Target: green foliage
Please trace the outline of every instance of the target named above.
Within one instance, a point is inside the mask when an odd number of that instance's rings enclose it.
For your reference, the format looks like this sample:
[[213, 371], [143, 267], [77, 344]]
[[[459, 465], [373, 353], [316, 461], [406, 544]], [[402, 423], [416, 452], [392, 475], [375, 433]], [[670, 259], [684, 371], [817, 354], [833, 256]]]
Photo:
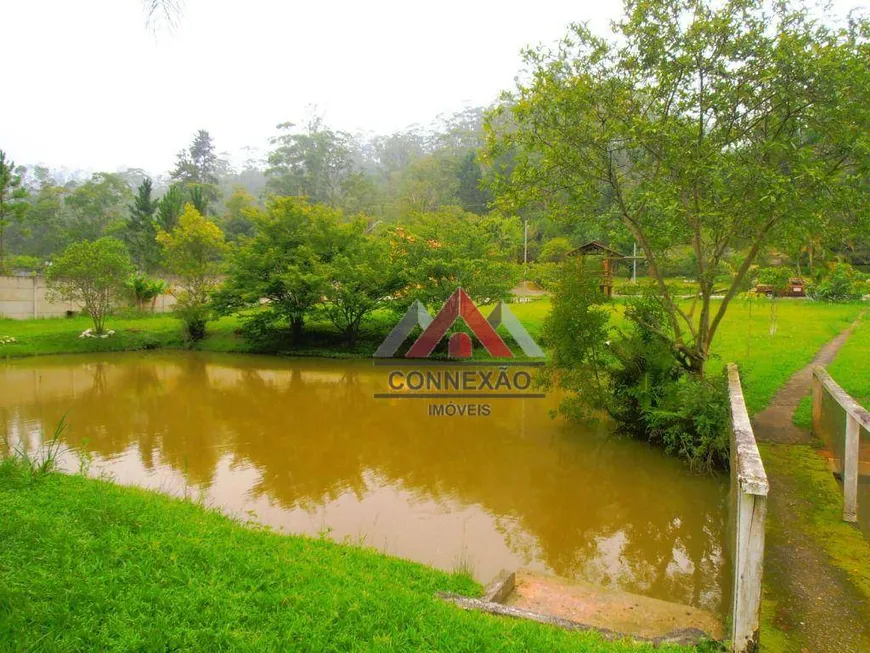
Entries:
[[545, 263], [556, 263], [560, 262], [565, 258], [566, 254], [574, 249], [569, 239], [562, 237], [557, 237], [547, 241], [542, 247], [538, 255], [538, 260]]
[[150, 178], [146, 178], [139, 186], [133, 203], [130, 208], [130, 214], [125, 233], [125, 240], [133, 261], [139, 270], [146, 271], [153, 270], [157, 265], [159, 258], [159, 247], [156, 241], [157, 226], [155, 221], [159, 202], [152, 198], [152, 182]]
[[347, 225], [335, 226], [343, 232], [344, 246], [330, 258], [325, 270], [328, 281], [325, 292], [325, 311], [330, 319], [345, 336], [349, 346], [353, 347], [356, 343], [363, 319], [377, 308], [389, 305], [393, 295], [405, 286], [405, 276], [401, 261], [392, 255], [390, 243], [385, 239], [365, 235], [365, 223], [359, 220]]
[[269, 179], [267, 186], [273, 193], [286, 196], [303, 196], [315, 203], [324, 203], [335, 207], [339, 205], [343, 185], [349, 178], [353, 168], [351, 147], [352, 138], [348, 133], [334, 131], [324, 125], [320, 117], [314, 116], [301, 132], [294, 131], [295, 124], [288, 122], [276, 126], [282, 132], [271, 141], [275, 149], [269, 154], [267, 174]]
[[[660, 286], [672, 347], [682, 352], [680, 360], [692, 373], [702, 374], [720, 324], [762, 246], [790, 239], [797, 228], [819, 224], [819, 214], [846, 225], [867, 204], [867, 163], [870, 150], [870, 59], [867, 55], [868, 21], [856, 17], [848, 31], [823, 25], [802, 6], [751, 4], [738, 0], [722, 2], [667, 0], [626, 3], [624, 17], [612, 24], [613, 35], [597, 36], [582, 24], [574, 25], [560, 47], [526, 52], [529, 73], [490, 118], [487, 161], [501, 170], [496, 182], [496, 204], [512, 212], [546, 206], [553, 216], [571, 226], [633, 236]], [[677, 248], [690, 248], [694, 260], [692, 276], [700, 283], [699, 311], [690, 318], [671, 296], [664, 282], [669, 259]], [[746, 250], [721, 303], [712, 303], [714, 287], [728, 250]]]
[[808, 290], [809, 295], [814, 299], [819, 301], [839, 303], [852, 302], [860, 300], [864, 293], [861, 282], [857, 273], [850, 265], [844, 263], [834, 264], [828, 275], [818, 284], [811, 284]]
[[47, 272], [50, 297], [56, 300], [67, 301], [83, 305], [92, 320], [97, 334], [104, 333], [105, 319], [114, 299], [123, 288], [126, 279], [132, 270], [132, 263], [123, 243], [113, 238], [105, 237], [95, 241], [83, 241], [72, 244], [58, 257], [52, 263]]
[[0, 268], [0, 270], [8, 271], [19, 270], [26, 270], [34, 272], [41, 270], [45, 263], [39, 258], [34, 256], [18, 255], [10, 255], [5, 258], [4, 268]]
[[184, 190], [180, 184], [173, 184], [167, 190], [157, 203], [156, 220], [157, 226], [164, 231], [172, 231], [178, 225], [178, 219], [183, 212], [186, 203]]
[[594, 411], [603, 407], [611, 390], [608, 370], [613, 361], [608, 341], [610, 312], [602, 306], [606, 299], [600, 291], [597, 279], [579, 274], [578, 265], [565, 265], [560, 268], [552, 299], [552, 308], [544, 323], [544, 340], [550, 348], [550, 360], [542, 375], [542, 380], [547, 388], [559, 387], [568, 392], [559, 409], [567, 416], [589, 418]]
[[783, 293], [788, 289], [790, 280], [792, 276], [792, 270], [785, 266], [777, 266], [775, 267], [765, 267], [757, 270], [757, 283], [762, 285], [769, 286], [775, 296]]
[[127, 208], [133, 197], [130, 187], [119, 175], [112, 173], [96, 173], [88, 180], [71, 191], [65, 201], [65, 205], [72, 214], [67, 226], [67, 236], [71, 241], [84, 240], [95, 240], [103, 236], [122, 232], [126, 221]]
[[558, 387], [567, 392], [559, 410], [571, 419], [588, 419], [600, 410], [605, 410], [627, 435], [663, 446], [668, 453], [688, 461], [692, 467], [706, 470], [729, 465], [727, 390], [723, 376], [704, 377], [688, 374], [670, 345], [666, 310], [660, 296], [650, 289], [643, 295], [632, 299], [625, 309], [627, 328], [612, 329], [609, 325], [610, 313], [602, 305], [607, 301], [599, 289], [599, 280], [595, 275], [583, 274], [579, 265], [564, 265], [562, 278], [553, 295], [553, 308], [545, 323], [546, 342], [551, 348], [551, 357], [543, 378], [548, 387]]
[[727, 382], [725, 374], [709, 374], [705, 377], [682, 374], [676, 382], [665, 386], [665, 391], [654, 406], [645, 415], [645, 421], [649, 428], [648, 439], [655, 443], [661, 443], [667, 453], [688, 461], [694, 469], [705, 471], [728, 467], [730, 446], [729, 429], [730, 419]]
[[457, 287], [463, 287], [476, 303], [482, 304], [508, 298], [509, 291], [519, 280], [518, 270], [513, 266], [502, 242], [517, 242], [520, 237], [520, 226], [517, 220], [506, 221], [494, 216], [483, 217], [463, 211], [457, 207], [447, 207], [436, 212], [416, 214], [394, 230], [395, 254], [402, 259], [409, 283], [408, 300], [419, 299], [429, 305], [440, 306]]
[[22, 186], [21, 176], [16, 170], [15, 164], [11, 161], [7, 161], [6, 153], [0, 150], [0, 271], [5, 268], [5, 237], [6, 229], [13, 221], [21, 221], [29, 205], [24, 201], [27, 196], [27, 191]]
[[[218, 199], [218, 178], [217, 174], [218, 160], [210, 134], [205, 130], [199, 130], [195, 135], [192, 143], [186, 150], [182, 150], [177, 156], [176, 168], [171, 173], [172, 178], [181, 184], [190, 194], [190, 200], [202, 215], [207, 215], [209, 206]], [[172, 227], [164, 223], [164, 229]]]
[[526, 267], [525, 273], [526, 279], [537, 284], [542, 288], [549, 291], [555, 288], [562, 274], [562, 268], [563, 264], [557, 263], [545, 263], [538, 262], [534, 263], [529, 263]]
[[223, 256], [226, 251], [224, 236], [219, 227], [201, 215], [192, 205], [188, 204], [178, 221], [178, 226], [170, 232], [160, 231], [156, 239], [163, 246], [167, 269], [176, 276], [177, 289], [172, 290], [177, 300], [175, 311], [185, 325], [186, 334], [191, 341], [198, 341], [205, 336], [206, 324], [211, 314], [211, 297], [219, 282]]
[[62, 445], [61, 437], [67, 428], [65, 414], [58, 423], [51, 437], [46, 439], [42, 433], [41, 443], [35, 452], [20, 442], [15, 446], [11, 446], [5, 441], [6, 456], [2, 455], [2, 449], [0, 449], [0, 473], [18, 477], [25, 485], [40, 480], [48, 474], [57, 471], [59, 459], [64, 452]]
[[154, 299], [167, 291], [168, 287], [164, 280], [150, 278], [143, 274], [139, 273], [130, 276], [125, 283], [125, 287], [133, 299], [138, 311], [144, 311], [146, 306], [150, 306]]
[[[620, 281], [614, 283], [613, 291], [615, 295], [627, 297], [635, 297], [644, 295], [656, 291], [660, 284], [655, 280], [643, 278], [634, 283], [627, 281]], [[695, 282], [690, 282], [686, 280], [670, 279], [665, 282], [665, 284], [671, 297], [678, 298], [682, 298], [693, 297], [699, 293], [700, 289], [699, 285]]]
[[329, 240], [339, 216], [335, 210], [325, 206], [308, 204], [304, 199], [291, 197], [276, 197], [268, 203], [265, 210], [250, 212], [256, 228], [256, 234], [240, 246], [232, 257], [227, 283], [217, 299], [224, 313], [245, 306], [257, 306], [263, 298], [268, 300], [266, 311], [272, 315], [275, 323], [284, 322], [290, 326], [294, 340], [298, 343], [302, 336], [305, 320], [327, 290], [328, 282], [323, 260], [334, 244]]
[[242, 237], [248, 237], [253, 235], [254, 226], [251, 216], [251, 212], [256, 205], [256, 199], [244, 187], [236, 185], [233, 189], [233, 193], [225, 202], [225, 213], [222, 220], [222, 228], [228, 240], [235, 243]]

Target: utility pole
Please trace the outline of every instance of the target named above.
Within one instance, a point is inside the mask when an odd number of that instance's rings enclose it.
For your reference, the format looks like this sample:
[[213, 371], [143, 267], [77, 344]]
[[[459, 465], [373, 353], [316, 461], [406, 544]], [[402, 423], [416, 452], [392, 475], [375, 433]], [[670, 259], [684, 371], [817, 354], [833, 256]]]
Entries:
[[527, 218], [524, 221], [524, 251], [523, 274], [523, 285], [525, 286], [526, 279], [527, 263], [527, 241], [528, 223]]
[[633, 249], [632, 272], [632, 284], [637, 282], [636, 272], [637, 274], [637, 245], [636, 240], [633, 245]]

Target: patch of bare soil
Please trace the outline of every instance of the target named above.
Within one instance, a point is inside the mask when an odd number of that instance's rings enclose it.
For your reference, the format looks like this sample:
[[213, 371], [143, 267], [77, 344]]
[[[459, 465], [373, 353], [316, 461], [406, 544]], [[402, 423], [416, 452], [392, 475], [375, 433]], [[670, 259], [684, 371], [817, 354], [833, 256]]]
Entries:
[[768, 508], [770, 522], [777, 527], [768, 529], [766, 540], [765, 565], [765, 583], [776, 603], [775, 625], [801, 644], [800, 650], [810, 653], [821, 652], [870, 652], [870, 624], [867, 616], [870, 612], [860, 596], [849, 582], [845, 573], [830, 564], [825, 553], [811, 537], [800, 528], [799, 521], [793, 518], [795, 514], [808, 509], [799, 497], [794, 478], [780, 474], [769, 478], [770, 488]]

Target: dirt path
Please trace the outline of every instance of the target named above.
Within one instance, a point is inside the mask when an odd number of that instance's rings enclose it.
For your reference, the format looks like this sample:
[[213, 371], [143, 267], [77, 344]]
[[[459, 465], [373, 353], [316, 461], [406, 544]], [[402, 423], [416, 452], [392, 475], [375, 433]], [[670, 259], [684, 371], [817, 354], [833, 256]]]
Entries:
[[[822, 548], [793, 516], [807, 510], [795, 478], [781, 471], [775, 474], [768, 471], [770, 484], [765, 563], [765, 588], [767, 597], [776, 602], [775, 625], [788, 634], [795, 651], [822, 652], [870, 652], [870, 608], [849, 581], [845, 573], [831, 565]], [[768, 407], [752, 419], [757, 440], [783, 446], [812, 444], [812, 434], [792, 424], [792, 417], [801, 399], [810, 391], [813, 366], [829, 364], [857, 325], [858, 320], [819, 351], [811, 364], [793, 375], [775, 396]]]
[[757, 440], [765, 442], [812, 444], [812, 434], [794, 425], [792, 418], [801, 400], [811, 389], [813, 367], [817, 365], [827, 366], [832, 362], [839, 350], [860, 322], [860, 317], [852, 325], [822, 347], [809, 365], [794, 374], [776, 394], [767, 408], [755, 415], [752, 421]]

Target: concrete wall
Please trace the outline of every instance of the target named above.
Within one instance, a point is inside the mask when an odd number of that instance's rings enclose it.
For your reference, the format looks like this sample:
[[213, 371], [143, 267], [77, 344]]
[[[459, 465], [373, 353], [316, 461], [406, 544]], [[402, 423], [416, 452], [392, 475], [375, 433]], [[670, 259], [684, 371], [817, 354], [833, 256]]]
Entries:
[[[69, 302], [63, 302], [57, 303], [49, 301], [46, 296], [47, 288], [45, 277], [40, 276], [22, 275], [18, 276], [0, 276], [0, 318], [25, 319], [52, 317], [64, 317], [68, 311], [80, 311], [81, 307]], [[159, 313], [170, 311], [176, 300], [172, 295], [166, 294], [157, 298], [154, 307], [154, 312]]]
[[729, 622], [731, 650], [741, 653], [758, 650], [767, 498], [769, 485], [745, 405], [738, 370], [734, 364], [729, 364], [728, 368], [731, 415], [731, 445], [730, 449], [731, 495], [729, 522], [730, 550], [733, 573], [732, 602]]

